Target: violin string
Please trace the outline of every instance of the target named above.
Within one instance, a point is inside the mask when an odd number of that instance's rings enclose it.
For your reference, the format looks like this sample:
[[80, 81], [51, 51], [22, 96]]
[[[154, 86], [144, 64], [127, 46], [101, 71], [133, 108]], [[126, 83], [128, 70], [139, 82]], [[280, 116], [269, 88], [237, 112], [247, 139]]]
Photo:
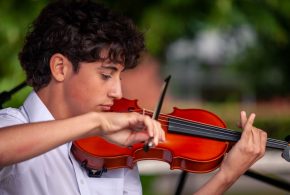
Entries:
[[[183, 122], [179, 124], [183, 124], [184, 121], [188, 122], [194, 125], [194, 124], [199, 124], [200, 126], [204, 126], [209, 128], [213, 128], [217, 130], [218, 130], [217, 133], [221, 134], [226, 134], [230, 136], [232, 135], [241, 134], [240, 132], [239, 132], [224, 128], [207, 124], [200, 122], [195, 122], [191, 120], [182, 118], [181, 117], [177, 117], [172, 115], [160, 114], [161, 117], [159, 118], [165, 118], [165, 119], [169, 118], [165, 116], [169, 116], [174, 119], [178, 119], [182, 121]], [[275, 143], [279, 144], [279, 143], [283, 145], [287, 145], [289, 144], [285, 141], [271, 138], [269, 138], [266, 140], [270, 143]], [[150, 111], [147, 112], [151, 113]], [[175, 123], [178, 124], [180, 123]], [[161, 119], [160, 121], [162, 121]], [[164, 122], [166, 122], [165, 120]], [[192, 126], [194, 127], [196, 126]]]
[[[228, 135], [232, 135], [233, 132], [235, 134], [239, 132], [235, 132], [233, 131], [232, 133], [228, 132], [227, 131], [223, 132], [225, 130], [221, 129], [218, 129], [214, 131], [215, 132], [220, 134], [224, 134], [223, 133]], [[192, 123], [193, 121], [187, 119], [185, 120], [182, 118], [173, 116], [170, 118], [174, 119], [178, 119], [183, 120], [187, 122]], [[158, 121], [164, 122], [168, 121], [161, 118], [165, 118], [166, 117], [160, 117], [159, 116]], [[171, 120], [171, 124], [184, 125], [185, 125], [184, 123], [172, 122]], [[186, 126], [191, 127], [195, 127], [197, 126], [187, 125]], [[212, 126], [210, 127], [217, 128], [216, 126]], [[201, 125], [204, 125], [200, 123], [198, 123]], [[208, 125], [206, 126], [204, 127], [206, 127], [210, 126]], [[174, 127], [178, 127], [176, 126], [171, 126]], [[149, 112], [150, 114], [152, 113], [150, 112]], [[163, 125], [166, 126], [168, 125]], [[218, 130], [219, 130], [220, 131], [216, 131]], [[170, 116], [169, 114], [168, 116]], [[190, 130], [189, 128], [188, 130]], [[166, 118], [167, 119], [167, 116]]]
[[[161, 118], [165, 119], [165, 121], [170, 117], [171, 119], [175, 119], [179, 120], [178, 119], [183, 122], [193, 123], [197, 123], [201, 125], [203, 125], [207, 127], [218, 128], [218, 130], [222, 130], [226, 128], [224, 128], [218, 127], [213, 125], [207, 124], [200, 122], [196, 122], [189, 119], [184, 118], [175, 116], [173, 115], [160, 114], [158, 118], [161, 119]], [[234, 130], [226, 129], [229, 130], [225, 132], [227, 133], [231, 131], [233, 133], [237, 133], [237, 131], [232, 131]], [[151, 111], [147, 111], [147, 113], [152, 114], [152, 112]], [[182, 124], [184, 123], [179, 123]]]
[[[191, 128], [186, 129], [182, 129], [182, 130], [191, 131], [192, 131], [192, 128], [199, 129], [205, 131], [201, 131], [202, 134], [206, 134], [211, 133], [218, 135], [231, 136], [239, 136], [242, 134], [239, 132], [235, 131], [219, 127], [199, 122], [195, 122], [188, 119], [183, 119], [185, 118], [178, 117], [171, 115], [160, 114], [159, 117], [158, 121], [165, 122], [167, 122], [167, 120], [163, 120], [169, 118], [164, 116], [171, 116], [172, 119], [180, 120], [182, 123], [175, 122], [171, 121], [170, 124], [174, 124], [186, 126]], [[282, 146], [286, 146], [289, 144], [285, 141], [269, 138], [267, 140], [269, 144], [274, 144]], [[181, 130], [181, 128], [177, 126], [172, 126], [172, 125], [170, 126], [176, 128], [174, 129], [179, 129]], [[148, 111], [145, 110], [145, 114], [146, 113], [152, 114], [152, 112]], [[184, 124], [184, 122], [188, 122], [191, 124]], [[142, 111], [144, 115], [144, 108]], [[162, 125], [166, 127], [168, 125]], [[199, 127], [195, 126], [197, 125], [201, 126]], [[165, 119], [160, 119], [163, 118]]]
[[[240, 134], [240, 132], [235, 131], [227, 129], [226, 132], [224, 129], [226, 128], [223, 128], [206, 124], [199, 122], [193, 122], [192, 120], [186, 119], [183, 118], [170, 115], [160, 114], [164, 116], [173, 116], [170, 118], [180, 119], [183, 123], [175, 123], [178, 124], [182, 124], [184, 125], [184, 121], [188, 121], [188, 122], [193, 124], [195, 123], [200, 125], [203, 126], [211, 128], [215, 128], [219, 134], [224, 133], [228, 135], [236, 135], [237, 133]], [[286, 142], [285, 141], [269, 138], [268, 137], [268, 141], [272, 142], [276, 142], [279, 143], [279, 142], [284, 145], [285, 145]], [[166, 119], [165, 121], [160, 119], [159, 121], [161, 121], [166, 122], [167, 120]], [[151, 115], [151, 112], [148, 111], [147, 113], [149, 112]], [[165, 117], [159, 117], [161, 118], [165, 118]], [[169, 117], [166, 117], [166, 118], [167, 119]], [[195, 127], [194, 125], [193, 127]]]
[[[192, 124], [194, 124], [190, 126], [191, 125], [187, 125], [185, 126], [192, 127], [197, 127], [195, 126], [194, 125], [204, 126], [204, 128], [211, 128], [216, 130], [214, 131], [220, 134], [221, 133], [229, 135], [235, 135], [240, 134], [240, 132], [229, 130], [225, 131], [224, 129], [226, 128], [222, 128], [215, 126], [206, 124], [199, 122], [195, 122], [191, 120], [182, 118], [180, 117], [172, 116], [171, 119], [175, 119], [183, 122], [181, 123], [175, 122], [171, 122], [171, 124], [175, 123], [173, 124], [185, 125], [184, 122], [187, 122]], [[161, 119], [161, 117], [160, 116], [158, 120], [159, 121], [164, 122], [168, 121], [166, 120]], [[166, 116], [171, 116], [172, 115], [168, 115]], [[168, 117], [166, 117], [167, 120]], [[163, 118], [165, 118], [164, 116]]]
[[[238, 141], [238, 138], [239, 140], [241, 134], [238, 131], [237, 134], [232, 134], [221, 131], [217, 131], [214, 129], [209, 129], [204, 127], [206, 126], [201, 126], [201, 127], [183, 124], [181, 125], [191, 127], [191, 128], [177, 126], [171, 125], [174, 124], [178, 124], [180, 123], [172, 122], [171, 120], [170, 125], [172, 127], [174, 127], [175, 130], [180, 130], [180, 132], [185, 132], [183, 131], [191, 132], [202, 133], [200, 134], [206, 137], [211, 137], [211, 135], [215, 135], [216, 137], [220, 137], [220, 135], [225, 136], [220, 139], [222, 139], [228, 140], [229, 138], [227, 139], [227, 136], [231, 136], [229, 137], [236, 140], [232, 140], [234, 141]], [[273, 144], [274, 148], [276, 146], [280, 148], [283, 147], [283, 148], [287, 146], [287, 142], [278, 140], [271, 140], [271, 138], [267, 138], [269, 139], [267, 140], [269, 144]], [[169, 125], [164, 125], [162, 126], [168, 127]], [[195, 128], [192, 128], [193, 127]]]

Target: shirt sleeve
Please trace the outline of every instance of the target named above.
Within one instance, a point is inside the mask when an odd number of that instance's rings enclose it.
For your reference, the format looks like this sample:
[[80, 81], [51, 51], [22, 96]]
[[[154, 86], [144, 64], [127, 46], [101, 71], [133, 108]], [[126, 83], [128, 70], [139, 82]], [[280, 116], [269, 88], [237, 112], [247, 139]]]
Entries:
[[125, 169], [124, 174], [124, 194], [127, 195], [142, 195], [142, 187], [141, 183], [138, 169], [137, 165], [132, 169]]
[[6, 109], [0, 110], [0, 128], [3, 127], [15, 125], [20, 124], [27, 123], [24, 117], [18, 110], [19, 109], [7, 108]]
[[[0, 110], [0, 128], [10, 126], [24, 123], [22, 119], [21, 121], [21, 116], [17, 111], [17, 109], [8, 108]], [[4, 167], [0, 167], [0, 183], [4, 177], [4, 175], [6, 175], [12, 167], [10, 166], [9, 166], [5, 168], [8, 171], [3, 171], [4, 169]], [[1, 128], [0, 130], [1, 132]]]

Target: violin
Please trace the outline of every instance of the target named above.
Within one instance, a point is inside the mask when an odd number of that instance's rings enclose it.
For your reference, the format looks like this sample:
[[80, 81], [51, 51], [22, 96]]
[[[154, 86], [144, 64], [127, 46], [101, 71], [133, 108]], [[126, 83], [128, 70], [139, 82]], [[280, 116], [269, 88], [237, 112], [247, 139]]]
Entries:
[[[225, 154], [229, 151], [233, 144], [240, 139], [242, 133], [225, 128], [226, 124], [218, 116], [211, 112], [200, 109], [180, 109], [175, 106], [173, 112], [169, 114], [160, 114], [157, 118], [165, 132], [166, 142], [161, 143], [147, 151], [143, 150], [144, 143], [137, 143], [130, 147], [123, 147], [112, 144], [108, 142], [104, 139], [98, 136], [81, 139], [73, 142], [71, 150], [74, 156], [82, 165], [88, 171], [91, 176], [99, 177], [104, 172], [111, 169], [124, 168], [133, 168], [136, 162], [143, 160], [156, 160], [163, 161], [169, 164], [171, 169], [178, 169], [189, 172], [200, 173], [204, 173], [212, 171], [219, 167]], [[129, 100], [124, 98], [119, 100], [115, 100], [114, 104], [110, 110], [114, 112], [136, 112], [150, 116], [154, 113], [138, 107], [137, 100]], [[284, 154], [289, 157], [289, 149], [288, 142], [276, 139], [268, 138], [267, 143], [267, 147], [281, 150], [288, 149]]]

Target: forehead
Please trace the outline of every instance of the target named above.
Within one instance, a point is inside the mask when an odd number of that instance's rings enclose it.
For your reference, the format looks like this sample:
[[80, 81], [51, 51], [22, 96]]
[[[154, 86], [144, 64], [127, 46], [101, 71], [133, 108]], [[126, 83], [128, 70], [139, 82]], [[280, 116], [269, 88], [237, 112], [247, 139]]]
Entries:
[[83, 71], [89, 72], [98, 70], [101, 71], [109, 71], [113, 73], [114, 72], [120, 72], [124, 71], [125, 67], [123, 64], [111, 62], [111, 61], [107, 59], [108, 60], [99, 60], [92, 62], [80, 62], [79, 64], [79, 68], [78, 72]]
[[124, 71], [125, 67], [125, 66], [122, 60], [121, 59], [120, 61], [121, 57], [117, 57], [117, 59], [112, 59], [107, 55], [110, 55], [108, 51], [109, 50], [105, 48], [103, 49], [102, 49], [99, 55], [99, 59], [94, 60], [96, 61], [92, 61], [86, 62], [87, 61], [80, 62], [80, 68], [84, 67], [84, 64], [90, 64], [94, 67], [100, 70], [106, 70], [117, 71], [121, 72]]

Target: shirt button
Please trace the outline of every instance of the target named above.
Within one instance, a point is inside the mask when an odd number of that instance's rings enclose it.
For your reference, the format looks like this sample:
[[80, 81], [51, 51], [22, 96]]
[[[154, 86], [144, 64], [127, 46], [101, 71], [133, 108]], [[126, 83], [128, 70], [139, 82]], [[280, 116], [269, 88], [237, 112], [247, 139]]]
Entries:
[[81, 178], [80, 183], [83, 184], [84, 184], [84, 182]]

